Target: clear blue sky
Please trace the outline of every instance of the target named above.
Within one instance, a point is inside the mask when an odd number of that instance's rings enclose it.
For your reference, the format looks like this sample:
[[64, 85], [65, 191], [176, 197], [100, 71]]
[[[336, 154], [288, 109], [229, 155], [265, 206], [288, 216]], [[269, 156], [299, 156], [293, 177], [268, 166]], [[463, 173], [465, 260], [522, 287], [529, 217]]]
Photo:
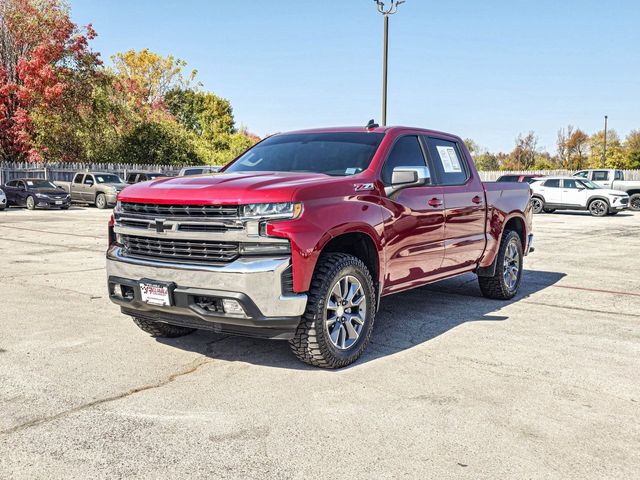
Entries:
[[[640, 125], [640, 0], [538, 0], [459, 0], [455, 1], [408, 0], [391, 19], [390, 54], [389, 124], [412, 125], [448, 131], [473, 139], [490, 150], [512, 150], [515, 136], [533, 129], [540, 136], [540, 145], [554, 152], [556, 131], [570, 123], [590, 133], [602, 128], [603, 114], [609, 114], [610, 126], [623, 135]], [[307, 127], [338, 125], [363, 125], [371, 118], [380, 119], [382, 19], [371, 0], [196, 0], [172, 1], [132, 0], [71, 0], [72, 14], [77, 24], [93, 23], [99, 35], [92, 45], [107, 59], [117, 51], [146, 48], [182, 58], [197, 70], [204, 88], [231, 100], [237, 121], [259, 135]]]

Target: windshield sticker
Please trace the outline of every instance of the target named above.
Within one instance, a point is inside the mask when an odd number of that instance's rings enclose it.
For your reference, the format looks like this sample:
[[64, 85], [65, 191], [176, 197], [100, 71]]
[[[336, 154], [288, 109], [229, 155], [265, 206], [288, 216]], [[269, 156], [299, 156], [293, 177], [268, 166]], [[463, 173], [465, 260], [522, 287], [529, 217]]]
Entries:
[[454, 172], [461, 172], [462, 170], [461, 165], [456, 153], [455, 148], [451, 147], [441, 146], [436, 146], [445, 172], [451, 173]]
[[358, 168], [347, 168], [345, 172], [346, 175], [352, 175], [356, 173], [357, 169]]

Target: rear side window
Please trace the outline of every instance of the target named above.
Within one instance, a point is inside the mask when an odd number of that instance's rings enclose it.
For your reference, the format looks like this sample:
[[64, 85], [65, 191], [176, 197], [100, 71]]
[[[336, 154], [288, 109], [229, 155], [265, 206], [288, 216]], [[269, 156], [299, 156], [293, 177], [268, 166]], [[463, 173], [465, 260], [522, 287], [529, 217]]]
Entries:
[[73, 183], [78, 184], [79, 184], [83, 183], [83, 179], [84, 175], [82, 174], [77, 174], [74, 178]]
[[559, 188], [560, 186], [560, 180], [558, 179], [552, 179], [544, 182], [544, 186], [546, 187], [555, 188]]
[[607, 171], [594, 171], [592, 180], [597, 182], [598, 181], [607, 181], [609, 176], [609, 172]]
[[623, 172], [620, 170], [616, 170], [615, 173], [615, 180], [623, 180], [624, 178]]
[[468, 180], [469, 174], [465, 160], [461, 155], [456, 143], [442, 139], [427, 137], [425, 140], [427, 144], [429, 154], [441, 185], [462, 185]]
[[384, 183], [388, 185], [391, 184], [393, 170], [397, 167], [426, 167], [425, 159], [417, 136], [404, 136], [397, 140], [392, 149], [384, 165], [381, 176]]

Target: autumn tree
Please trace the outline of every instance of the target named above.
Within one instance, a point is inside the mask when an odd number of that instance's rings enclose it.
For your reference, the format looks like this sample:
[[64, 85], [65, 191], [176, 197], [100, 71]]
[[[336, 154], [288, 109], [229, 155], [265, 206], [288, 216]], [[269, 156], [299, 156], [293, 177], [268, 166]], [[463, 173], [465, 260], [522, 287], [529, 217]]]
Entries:
[[590, 151], [589, 158], [589, 166], [593, 168], [626, 168], [626, 161], [622, 143], [616, 131], [612, 129], [607, 131], [606, 144], [606, 157], [604, 153], [605, 137], [603, 130], [595, 133], [589, 137], [589, 147]]
[[625, 154], [627, 161], [627, 168], [634, 169], [640, 169], [640, 130], [632, 130], [627, 136], [624, 143]]
[[532, 130], [526, 136], [519, 135], [516, 140], [516, 145], [510, 156], [509, 168], [526, 170], [530, 169], [534, 166], [537, 154], [538, 154], [538, 138]]
[[87, 42], [96, 36], [91, 24], [81, 30], [70, 20], [67, 5], [59, 0], [40, 1], [36, 0], [1, 0], [0, 5], [0, 160], [24, 158], [34, 161], [41, 159], [46, 150], [38, 147], [34, 140], [37, 127], [34, 123], [34, 114], [40, 111], [61, 112], [65, 94], [74, 90], [72, 78], [77, 70], [92, 69], [100, 63], [98, 56], [89, 49]]

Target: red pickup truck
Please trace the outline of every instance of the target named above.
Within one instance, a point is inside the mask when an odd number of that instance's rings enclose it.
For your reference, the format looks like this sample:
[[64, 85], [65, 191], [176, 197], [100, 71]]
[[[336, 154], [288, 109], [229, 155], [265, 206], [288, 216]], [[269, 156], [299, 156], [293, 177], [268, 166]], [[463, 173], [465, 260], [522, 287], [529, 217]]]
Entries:
[[350, 364], [360, 356], [369, 341], [381, 297], [468, 272], [476, 272], [482, 293], [488, 298], [511, 299], [519, 289], [523, 267], [523, 257], [532, 251], [532, 229], [529, 185], [525, 183], [482, 183], [464, 142], [457, 136], [419, 128], [373, 126], [366, 128], [337, 128], [310, 130], [274, 135], [260, 142], [216, 174], [193, 177], [165, 178], [130, 186], [120, 193], [110, 226], [107, 265], [110, 298], [145, 331], [154, 336], [181, 336], [196, 329], [288, 340], [296, 356], [305, 363], [334, 369]]

